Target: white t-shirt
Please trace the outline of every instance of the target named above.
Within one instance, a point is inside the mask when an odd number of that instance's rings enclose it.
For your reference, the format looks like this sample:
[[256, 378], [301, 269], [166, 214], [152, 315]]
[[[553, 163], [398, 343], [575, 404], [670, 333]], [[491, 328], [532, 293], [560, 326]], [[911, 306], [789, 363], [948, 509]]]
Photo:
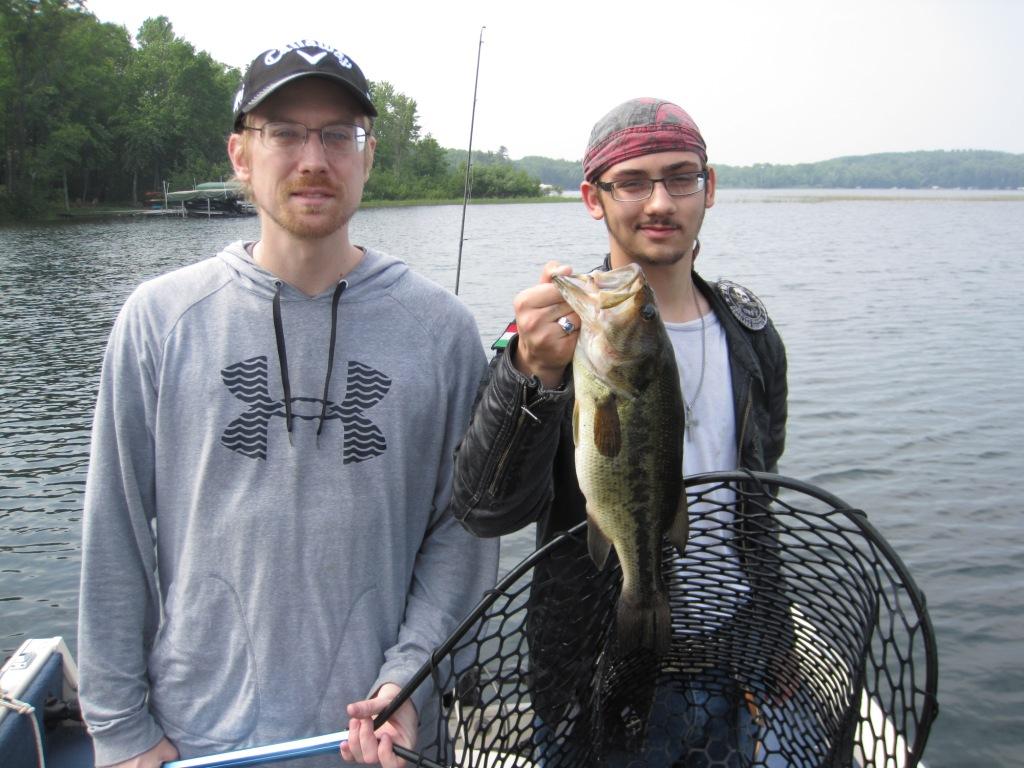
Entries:
[[[702, 319], [681, 323], [664, 323], [675, 352], [684, 401], [689, 407], [690, 424], [686, 431], [683, 467], [684, 477], [712, 471], [735, 470], [738, 465], [737, 439], [727, 341], [724, 330], [712, 310]], [[745, 598], [749, 586], [731, 542], [732, 505], [736, 496], [731, 490], [722, 490], [715, 497], [726, 509], [710, 503], [691, 504], [689, 510], [690, 524], [688, 553], [681, 561], [680, 581], [685, 599], [705, 631], [720, 628]]]
[[[713, 310], [702, 319], [695, 320], [684, 323], [665, 323], [675, 354], [684, 401], [689, 407], [693, 423], [687, 427], [684, 449], [684, 475], [689, 476], [705, 472], [737, 469], [736, 429], [733, 402], [733, 396], [726, 335]], [[703, 351], [701, 337], [703, 333], [704, 338]], [[701, 380], [701, 368], [705, 371]]]

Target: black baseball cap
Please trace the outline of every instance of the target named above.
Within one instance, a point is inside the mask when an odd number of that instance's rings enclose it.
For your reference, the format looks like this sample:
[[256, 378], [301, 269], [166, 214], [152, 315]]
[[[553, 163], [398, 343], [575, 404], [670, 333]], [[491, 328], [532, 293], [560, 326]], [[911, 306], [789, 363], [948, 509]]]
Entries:
[[237, 131], [243, 117], [283, 85], [302, 77], [315, 76], [330, 79], [345, 86], [370, 117], [374, 117], [378, 114], [370, 98], [368, 83], [360, 68], [353, 60], [332, 46], [316, 40], [300, 40], [278, 48], [272, 48], [261, 53], [251, 62], [247, 70], [241, 87], [235, 96], [233, 108], [233, 125]]

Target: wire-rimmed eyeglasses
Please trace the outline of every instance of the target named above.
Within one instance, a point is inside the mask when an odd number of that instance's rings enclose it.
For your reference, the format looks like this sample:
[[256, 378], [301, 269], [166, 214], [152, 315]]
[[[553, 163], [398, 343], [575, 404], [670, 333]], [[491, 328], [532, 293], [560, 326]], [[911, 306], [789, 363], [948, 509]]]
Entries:
[[596, 185], [601, 189], [611, 193], [614, 200], [622, 202], [636, 202], [646, 200], [652, 195], [655, 183], [661, 182], [670, 196], [677, 197], [689, 196], [704, 190], [708, 176], [708, 171], [675, 174], [661, 178], [634, 178], [609, 182], [597, 181]]
[[366, 131], [362, 126], [346, 123], [333, 124], [319, 128], [310, 128], [300, 123], [273, 121], [258, 127], [245, 125], [244, 129], [260, 133], [260, 141], [266, 148], [279, 151], [296, 151], [304, 146], [310, 133], [318, 133], [325, 151], [336, 154], [349, 154], [362, 152], [366, 143]]

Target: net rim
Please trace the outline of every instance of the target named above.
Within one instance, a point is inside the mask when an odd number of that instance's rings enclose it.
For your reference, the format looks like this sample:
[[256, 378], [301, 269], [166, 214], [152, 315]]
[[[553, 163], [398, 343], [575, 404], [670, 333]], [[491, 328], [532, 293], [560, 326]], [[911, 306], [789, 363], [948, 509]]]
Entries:
[[[704, 473], [686, 477], [683, 484], [686, 489], [703, 485], [748, 484], [765, 496], [775, 497], [779, 488], [795, 491], [824, 503], [853, 522], [871, 545], [876, 548], [896, 574], [910, 601], [921, 627], [925, 656], [925, 682], [921, 689], [922, 707], [913, 742], [908, 751], [913, 759], [908, 768], [920, 761], [933, 723], [938, 714], [937, 688], [938, 684], [938, 663], [936, 639], [924, 595], [905, 564], [885, 538], [869, 520], [865, 510], [852, 507], [839, 497], [811, 483], [773, 473], [748, 470], [734, 470]], [[442, 662], [496, 600], [509, 594], [509, 590], [554, 549], [562, 546], [568, 540], [580, 536], [587, 526], [585, 520], [556, 536], [526, 557], [499, 579], [495, 586], [485, 592], [482, 598], [446, 640], [432, 652], [430, 658], [396, 696], [389, 706], [375, 719], [374, 728], [378, 728], [411, 696], [413, 691], [437, 670]]]

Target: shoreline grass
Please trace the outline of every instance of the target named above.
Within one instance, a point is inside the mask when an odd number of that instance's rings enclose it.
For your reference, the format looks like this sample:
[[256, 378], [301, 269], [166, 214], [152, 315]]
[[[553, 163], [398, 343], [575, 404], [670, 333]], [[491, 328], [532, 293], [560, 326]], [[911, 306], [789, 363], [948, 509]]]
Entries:
[[[399, 200], [363, 200], [359, 208], [403, 207], [420, 206], [438, 206], [463, 205], [463, 198], [455, 199], [421, 199]], [[468, 205], [523, 204], [579, 202], [578, 197], [545, 196], [541, 197], [487, 198], [469, 199]]]
[[[133, 207], [129, 204], [102, 204], [95, 206], [72, 208], [68, 211], [62, 206], [49, 209], [39, 216], [21, 219], [13, 218], [1, 218], [0, 224], [6, 225], [19, 224], [39, 224], [95, 220], [126, 216], [145, 217], [147, 208]], [[363, 200], [359, 209], [424, 206], [438, 206], [463, 205], [463, 198], [446, 198], [442, 199], [375, 200]], [[491, 198], [469, 199], [469, 205], [523, 204], [577, 202], [580, 198], [552, 196], [537, 197]]]

